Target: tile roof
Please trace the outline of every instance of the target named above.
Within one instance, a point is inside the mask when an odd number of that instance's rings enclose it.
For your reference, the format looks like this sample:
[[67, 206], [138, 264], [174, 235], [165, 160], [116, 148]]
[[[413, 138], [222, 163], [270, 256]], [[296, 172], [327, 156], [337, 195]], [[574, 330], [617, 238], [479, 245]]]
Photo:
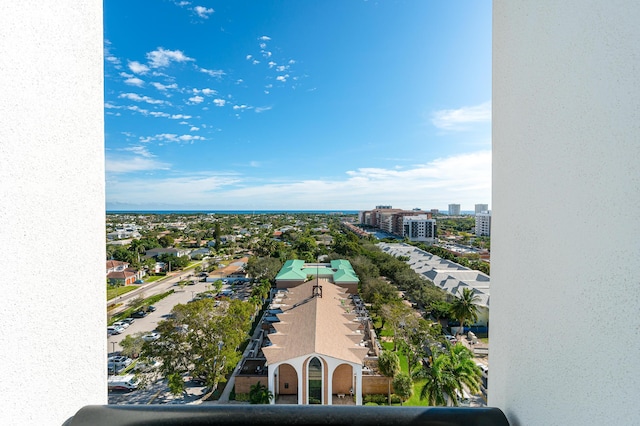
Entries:
[[[262, 348], [269, 365], [313, 353], [351, 362], [361, 364], [369, 349], [358, 345], [364, 336], [359, 332], [360, 322], [355, 320], [354, 307], [346, 292], [341, 288], [324, 279], [317, 279], [303, 283], [296, 287], [289, 289], [279, 306], [284, 311], [276, 316], [281, 321], [273, 324], [276, 332], [267, 336], [273, 345]], [[313, 288], [318, 281], [322, 289], [322, 297], [313, 297]]]

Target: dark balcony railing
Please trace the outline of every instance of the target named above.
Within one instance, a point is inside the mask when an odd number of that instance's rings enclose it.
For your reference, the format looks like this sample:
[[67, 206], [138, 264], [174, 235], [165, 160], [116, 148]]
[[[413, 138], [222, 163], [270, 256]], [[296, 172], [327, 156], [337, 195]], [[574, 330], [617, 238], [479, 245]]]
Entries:
[[224, 405], [213, 405], [173, 406], [169, 405], [141, 406], [132, 405], [124, 406], [113, 405], [95, 406], [86, 406], [65, 422], [63, 426], [137, 426], [200, 425], [237, 426], [250, 424], [254, 426], [325, 425], [329, 426], [346, 425], [379, 426], [383, 425], [398, 426], [508, 426], [508, 420], [499, 408], [483, 407], [476, 408], [452, 407], [398, 407], [328, 406]]

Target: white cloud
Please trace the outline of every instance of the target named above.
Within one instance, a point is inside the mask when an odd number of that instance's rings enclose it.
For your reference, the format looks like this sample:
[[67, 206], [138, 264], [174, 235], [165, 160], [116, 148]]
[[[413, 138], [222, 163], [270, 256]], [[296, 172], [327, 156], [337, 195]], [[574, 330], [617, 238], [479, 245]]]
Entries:
[[[211, 178], [210, 184], [202, 184], [199, 178], [182, 174], [182, 178], [158, 179], [150, 181], [136, 181], [126, 188], [121, 188], [123, 196], [138, 200], [151, 206], [159, 199], [171, 198], [177, 207], [206, 209], [211, 207], [231, 209], [339, 209], [360, 210], [369, 209], [383, 201], [396, 207], [408, 209], [418, 207], [425, 209], [438, 208], [444, 209], [451, 202], [461, 203], [463, 210], [471, 209], [478, 200], [491, 204], [491, 151], [478, 151], [434, 160], [426, 164], [405, 167], [399, 170], [393, 167], [387, 169], [377, 168], [360, 168], [331, 179], [302, 180], [282, 178], [266, 182], [259, 178], [251, 180], [238, 175], [216, 175], [219, 179]], [[258, 167], [260, 163], [251, 161], [247, 166]], [[108, 194], [107, 201], [118, 201]], [[422, 194], [418, 202], [415, 194]]]
[[181, 1], [175, 4], [178, 6], [183, 7], [191, 4], [190, 2], [186, 1]]
[[195, 96], [188, 99], [188, 100], [193, 103], [200, 103], [204, 101], [204, 98], [200, 96]]
[[108, 181], [107, 202], [125, 203], [131, 205], [132, 201], [141, 205], [150, 205], [166, 199], [165, 197], [156, 198], [164, 191], [170, 194], [180, 194], [180, 200], [190, 204], [196, 203], [205, 194], [209, 197], [221, 189], [241, 182], [241, 178], [235, 174], [215, 172], [201, 172], [197, 174], [192, 174], [181, 172], [179, 177], [155, 177], [143, 179], [127, 179]]
[[129, 69], [136, 74], [144, 74], [148, 72], [149, 71], [149, 67], [136, 61], [129, 61], [128, 64]]
[[188, 115], [179, 114], [178, 114], [171, 115], [170, 119], [185, 120], [192, 118], [192, 116]]
[[130, 151], [137, 155], [131, 156], [121, 156], [107, 155], [105, 159], [105, 170], [110, 173], [129, 173], [145, 171], [160, 170], [166, 170], [170, 168], [169, 163], [160, 162], [153, 159], [151, 157], [145, 149], [141, 147], [133, 147]]
[[170, 84], [171, 85], [166, 85], [156, 82], [152, 82], [151, 84], [157, 89], [161, 91], [165, 91], [168, 89], [177, 89], [178, 87], [176, 83]]
[[254, 65], [256, 65], [260, 63], [260, 61], [258, 60], [253, 60], [252, 63]]
[[271, 40], [271, 38], [265, 35], [264, 35], [260, 37], [259, 36], [258, 40], [267, 41]]
[[200, 128], [193, 126], [190, 128], [190, 131], [199, 131], [200, 129]]
[[104, 107], [106, 109], [119, 109], [120, 107], [115, 105], [108, 102], [105, 102]]
[[202, 91], [203, 95], [213, 95], [217, 94], [217, 91], [212, 89], [206, 88], [202, 89]]
[[263, 56], [266, 58], [268, 58], [272, 56], [272, 52], [268, 51], [262, 51]]
[[138, 87], [142, 87], [144, 85], [144, 81], [136, 77], [133, 77], [129, 78], [124, 81], [125, 83], [126, 84]]
[[149, 113], [149, 111], [145, 109], [141, 108], [136, 105], [130, 105], [132, 106], [127, 106], [126, 109], [138, 112], [144, 115], [148, 115]]
[[476, 106], [464, 107], [457, 109], [450, 109], [437, 111], [432, 114], [432, 124], [436, 127], [445, 130], [467, 130], [471, 124], [488, 123], [491, 121], [491, 102], [486, 102]]
[[296, 62], [296, 61], [292, 59], [291, 61], [290, 59], [288, 63], [291, 64], [295, 64]]
[[152, 141], [169, 142], [189, 142], [199, 140], [206, 140], [204, 137], [185, 134], [180, 136], [176, 134], [168, 133], [164, 133], [160, 134], [156, 134], [155, 136], [140, 137], [140, 142], [147, 143]]
[[125, 151], [133, 152], [134, 154], [139, 155], [143, 157], [150, 158], [155, 157], [148, 149], [146, 146], [138, 145], [137, 146], [133, 146], [122, 149]]
[[253, 56], [249, 54], [247, 55], [246, 56], [246, 60], [250, 60], [254, 57]]
[[259, 46], [261, 49], [265, 49], [267, 45], [265, 44], [267, 43], [260, 43]]
[[145, 102], [151, 104], [168, 104], [170, 103], [166, 101], [158, 100], [154, 99], [147, 96], [141, 96], [137, 94], [133, 93], [124, 93], [119, 95], [119, 98], [124, 98], [138, 102]]
[[194, 59], [186, 56], [182, 51], [178, 50], [166, 50], [162, 47], [158, 47], [158, 49], [154, 51], [147, 53], [146, 56], [152, 68], [159, 68], [168, 66], [172, 62], [179, 62], [194, 61]]
[[286, 82], [290, 75], [286, 74], [285, 75], [278, 76], [277, 75], [276, 80], [283, 82]]
[[273, 61], [272, 61], [268, 62], [269, 69], [270, 68], [272, 68], [277, 65], [277, 63]]
[[285, 71], [290, 67], [286, 66], [283, 65], [281, 66], [276, 67], [276, 71], [281, 72]]
[[163, 117], [167, 118], [170, 117], [170, 114], [162, 112], [154, 111], [153, 111], [148, 114], [154, 117]]
[[256, 113], [259, 113], [273, 109], [272, 108], [272, 106], [269, 106], [265, 107], [256, 107], [255, 110]]
[[219, 99], [214, 99], [213, 102], [216, 106], [221, 107], [225, 105], [226, 104], [226, 100], [218, 98]]
[[209, 15], [214, 13], [214, 9], [201, 6], [197, 6], [193, 8], [194, 12], [200, 17], [206, 19], [210, 16]]
[[115, 65], [116, 69], [120, 69], [120, 60], [112, 54], [111, 54], [110, 50], [111, 42], [107, 39], [104, 40], [103, 55], [105, 59], [105, 60]]
[[134, 75], [126, 73], [127, 72], [120, 72], [119, 75], [124, 78], [130, 78], [134, 77]]
[[241, 105], [234, 105], [233, 108], [235, 110], [241, 110], [246, 109], [251, 107], [248, 106], [243, 104]]
[[211, 76], [211, 77], [220, 78], [227, 74], [222, 70], [211, 70], [203, 68], [199, 68], [199, 72], [200, 71], [207, 74]]

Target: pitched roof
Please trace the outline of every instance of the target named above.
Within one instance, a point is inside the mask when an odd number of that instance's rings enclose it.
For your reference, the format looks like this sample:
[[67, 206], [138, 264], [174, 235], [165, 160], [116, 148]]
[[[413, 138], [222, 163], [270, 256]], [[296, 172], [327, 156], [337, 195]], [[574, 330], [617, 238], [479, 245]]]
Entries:
[[[364, 336], [359, 331], [360, 323], [355, 320], [354, 307], [344, 290], [325, 279], [317, 279], [303, 283], [287, 292], [280, 306], [284, 313], [276, 314], [280, 322], [274, 323], [275, 333], [267, 335], [273, 345], [262, 348], [269, 365], [313, 353], [360, 364], [368, 353], [368, 348], [358, 345]], [[318, 282], [322, 288], [322, 297], [313, 297], [313, 288]]]

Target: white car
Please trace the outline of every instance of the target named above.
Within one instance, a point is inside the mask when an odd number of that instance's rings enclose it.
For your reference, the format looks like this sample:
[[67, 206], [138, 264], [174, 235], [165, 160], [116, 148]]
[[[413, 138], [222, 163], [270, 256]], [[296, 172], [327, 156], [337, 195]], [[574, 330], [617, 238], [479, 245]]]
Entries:
[[120, 327], [124, 329], [128, 328], [130, 324], [128, 322], [122, 321], [118, 321], [111, 324], [114, 326]]
[[116, 334], [120, 334], [124, 332], [125, 331], [123, 327], [113, 325], [107, 327], [107, 331], [109, 335]]
[[148, 372], [153, 370], [161, 366], [163, 364], [159, 361], [155, 360], [141, 360], [136, 363], [135, 367], [136, 371], [144, 372]]
[[142, 337], [143, 340], [149, 342], [157, 340], [160, 338], [160, 334], [159, 333], [154, 331], [144, 335]]

